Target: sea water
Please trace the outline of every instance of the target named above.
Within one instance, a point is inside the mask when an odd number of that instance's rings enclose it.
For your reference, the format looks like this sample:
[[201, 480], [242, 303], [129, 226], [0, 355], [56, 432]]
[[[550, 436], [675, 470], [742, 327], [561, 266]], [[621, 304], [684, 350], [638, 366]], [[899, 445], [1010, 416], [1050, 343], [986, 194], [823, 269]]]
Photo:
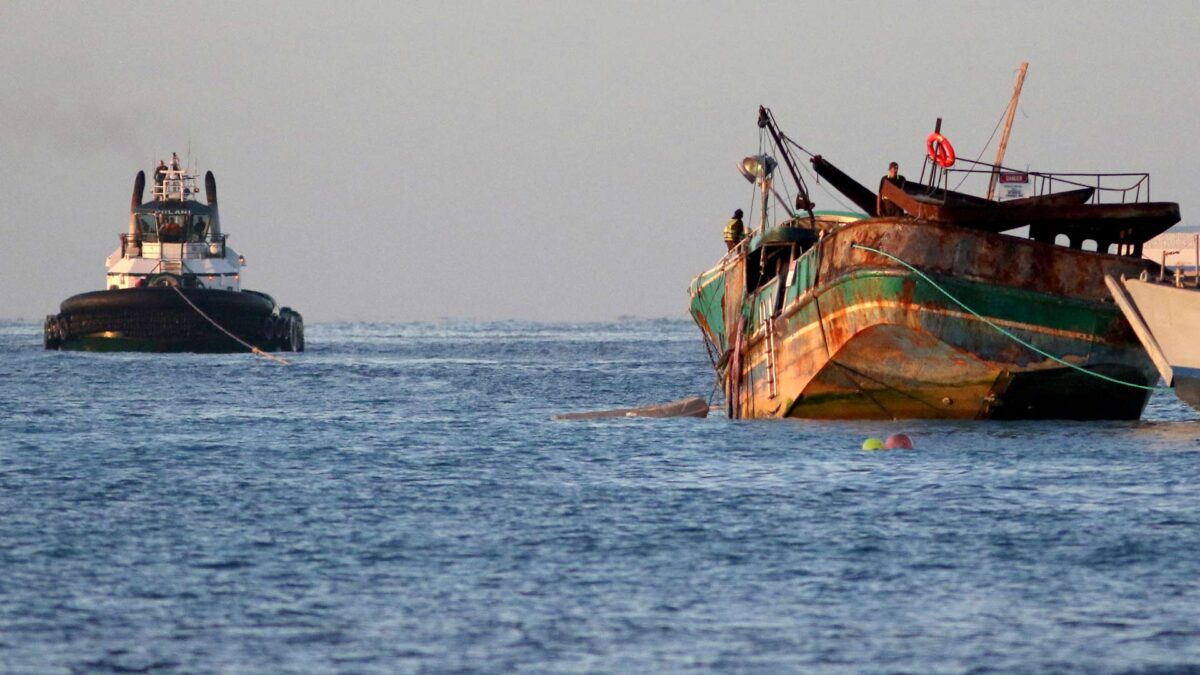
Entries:
[[[1200, 416], [1167, 394], [1154, 394], [1141, 422], [731, 422], [718, 413], [707, 419], [552, 421], [554, 413], [631, 406], [711, 393], [714, 376], [696, 327], [683, 321], [625, 321], [601, 324], [464, 323], [310, 325], [308, 350], [283, 365], [249, 355], [158, 355], [43, 352], [36, 323], [0, 323], [0, 670], [7, 672], [783, 672], [1196, 671], [1200, 662]], [[913, 451], [862, 452], [862, 440], [895, 432], [913, 437]]]

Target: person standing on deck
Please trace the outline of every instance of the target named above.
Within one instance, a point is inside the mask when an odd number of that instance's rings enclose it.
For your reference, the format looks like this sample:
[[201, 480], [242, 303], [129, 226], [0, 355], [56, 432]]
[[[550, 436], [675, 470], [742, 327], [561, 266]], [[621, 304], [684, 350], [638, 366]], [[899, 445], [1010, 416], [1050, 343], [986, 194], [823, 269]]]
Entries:
[[881, 178], [877, 199], [876, 216], [896, 216], [903, 215], [903, 210], [888, 200], [884, 199], [883, 192], [884, 181], [889, 182], [901, 188], [906, 181], [905, 177], [898, 173], [898, 163], [893, 161], [888, 166], [887, 174]]
[[730, 220], [726, 225], [724, 229], [724, 239], [727, 246], [727, 250], [731, 250], [744, 239], [745, 229], [742, 221], [743, 213], [741, 209], [737, 209]]
[[159, 164], [156, 168], [154, 175], [154, 191], [157, 196], [161, 191], [165, 173], [167, 169], [165, 162], [163, 160], [159, 160]]

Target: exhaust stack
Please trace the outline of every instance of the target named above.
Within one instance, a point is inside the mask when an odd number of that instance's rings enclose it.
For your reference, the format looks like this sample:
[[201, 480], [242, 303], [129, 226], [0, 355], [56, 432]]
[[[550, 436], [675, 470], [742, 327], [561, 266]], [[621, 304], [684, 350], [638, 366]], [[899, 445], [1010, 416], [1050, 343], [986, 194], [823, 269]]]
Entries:
[[139, 171], [136, 176], [131, 201], [131, 209], [128, 236], [128, 244], [136, 247], [138, 243], [138, 233], [135, 209], [141, 205], [145, 187], [146, 179], [144, 171]]
[[205, 187], [207, 202], [212, 208], [212, 215], [209, 230], [210, 234], [219, 236], [221, 232], [220, 227], [217, 203], [217, 192], [215, 179], [214, 175], [211, 171], [207, 171], [205, 177]]

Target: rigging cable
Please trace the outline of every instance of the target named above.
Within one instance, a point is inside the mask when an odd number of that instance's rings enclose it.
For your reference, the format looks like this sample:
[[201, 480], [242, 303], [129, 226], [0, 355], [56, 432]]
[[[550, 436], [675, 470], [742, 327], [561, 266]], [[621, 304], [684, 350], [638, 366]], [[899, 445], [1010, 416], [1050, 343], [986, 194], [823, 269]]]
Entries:
[[[786, 197], [785, 202], [791, 204], [792, 202], [790, 194], [788, 190], [786, 181], [779, 181], [779, 185], [782, 187], [785, 197]], [[772, 143], [770, 153], [771, 151], [771, 158], [775, 160], [777, 167], [779, 164], [779, 158], [778, 151]]]
[[[754, 211], [756, 202], [757, 191], [756, 186], [752, 185], [750, 204], [746, 215], [746, 219], [743, 224], [743, 242], [748, 242], [753, 232]], [[747, 229], [745, 225], [746, 222], [751, 223], [751, 227]]]
[[812, 176], [814, 180], [814, 183], [821, 187], [822, 191], [842, 207], [843, 211], [855, 213], [857, 212], [854, 208], [848, 205], [839, 198], [836, 194], [832, 192], [820, 181], [818, 176], [807, 167], [803, 169]]
[[[822, 190], [828, 196], [847, 212], [856, 212], [854, 208], [850, 207], [835, 194], [825, 187], [818, 176], [808, 167], [802, 165], [804, 170]], [[781, 138], [788, 144], [812, 158], [817, 156], [801, 146], [785, 134], [781, 133]]]
[[811, 158], [816, 156], [801, 146], [785, 134], [781, 133], [781, 138], [788, 144], [794, 147], [802, 152], [806, 154]]
[[[991, 134], [980, 152], [972, 163], [973, 164], [977, 165], [982, 156], [987, 150], [1001, 124], [1004, 120], [1007, 112], [1007, 106], [1005, 110], [1000, 116]], [[963, 176], [957, 184], [954, 189], [956, 192], [971, 173], [964, 173]]]

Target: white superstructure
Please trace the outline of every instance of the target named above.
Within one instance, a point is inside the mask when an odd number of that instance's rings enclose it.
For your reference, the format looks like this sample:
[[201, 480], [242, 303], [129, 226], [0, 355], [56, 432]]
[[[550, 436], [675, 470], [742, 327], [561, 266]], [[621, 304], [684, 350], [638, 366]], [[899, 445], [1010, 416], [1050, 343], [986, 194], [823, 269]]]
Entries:
[[245, 262], [226, 242], [226, 235], [221, 232], [216, 200], [215, 184], [211, 172], [206, 175], [207, 204], [196, 201], [195, 179], [173, 161], [171, 167], [161, 163], [155, 174], [151, 201], [141, 204], [141, 195], [144, 185], [144, 175], [139, 173], [139, 180], [135, 185], [129, 230], [121, 236], [121, 244], [106, 260], [107, 273], [105, 287], [109, 290], [154, 286], [178, 285], [240, 291], [240, 272]]

